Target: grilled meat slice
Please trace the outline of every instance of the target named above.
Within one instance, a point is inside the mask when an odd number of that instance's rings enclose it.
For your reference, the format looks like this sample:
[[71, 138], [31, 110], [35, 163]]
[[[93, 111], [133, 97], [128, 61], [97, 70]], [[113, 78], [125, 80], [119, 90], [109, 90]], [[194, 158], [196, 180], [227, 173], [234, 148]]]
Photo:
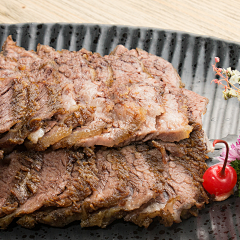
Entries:
[[[1, 69], [5, 68], [0, 73], [4, 81], [1, 81], [2, 87], [9, 87], [0, 95], [1, 109], [5, 113], [1, 115], [1, 132], [0, 147], [3, 149], [10, 149], [16, 145], [22, 144], [27, 137], [33, 142], [37, 142], [38, 138], [42, 136], [44, 132], [40, 129], [47, 129], [51, 127], [54, 121], [53, 119], [55, 114], [62, 111], [62, 100], [58, 97], [62, 90], [59, 85], [59, 77], [55, 67], [56, 63], [49, 61], [44, 61], [33, 52], [19, 47], [9, 37], [3, 47], [1, 58], [5, 61], [1, 63]], [[5, 121], [7, 117], [9, 121]]]
[[115, 219], [123, 218], [127, 221], [131, 221], [141, 226], [148, 227], [154, 217], [158, 217], [162, 223], [168, 226], [175, 222], [181, 222], [181, 215], [186, 215], [187, 212], [196, 214], [196, 209], [200, 209], [208, 202], [208, 198], [202, 186], [202, 176], [207, 167], [206, 162], [207, 144], [202, 130], [192, 132], [190, 137], [177, 143], [168, 143], [157, 140], [139, 144], [134, 144], [120, 148], [80, 148], [76, 151], [61, 149], [53, 151], [49, 150], [44, 152], [24, 151], [15, 151], [0, 161], [0, 228], [6, 228], [14, 218], [18, 218], [18, 223], [29, 228], [33, 227], [38, 223], [44, 223], [53, 226], [63, 226], [75, 220], [81, 220], [82, 227], [95, 226], [105, 227]]
[[57, 51], [48, 46], [39, 45], [36, 52], [26, 50], [17, 46], [9, 36], [4, 44], [0, 59], [1, 69], [0, 74], [2, 90], [0, 97], [0, 110], [2, 114], [0, 120], [0, 149], [11, 151], [18, 144], [24, 143], [28, 148], [43, 151], [51, 146], [55, 149], [77, 147], [90, 147], [96, 145], [111, 146], [123, 146], [135, 141], [145, 141], [153, 139], [158, 139], [168, 142], [178, 141], [188, 138], [193, 129], [201, 129], [201, 116], [206, 110], [207, 99], [182, 88], [183, 84], [171, 64], [161, 58], [147, 53], [139, 49], [135, 50], [128, 50], [122, 46], [118, 46], [112, 54], [103, 57], [96, 53], [92, 53], [84, 49], [77, 52], [71, 52], [67, 50]]

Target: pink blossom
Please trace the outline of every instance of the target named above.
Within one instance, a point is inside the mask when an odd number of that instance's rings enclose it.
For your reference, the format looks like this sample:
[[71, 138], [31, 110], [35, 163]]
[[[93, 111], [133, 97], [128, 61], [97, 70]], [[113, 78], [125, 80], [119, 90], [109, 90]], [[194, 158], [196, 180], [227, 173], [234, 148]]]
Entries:
[[215, 62], [217, 62], [215, 63], [220, 62], [220, 58], [219, 57], [215, 57]]
[[220, 81], [217, 79], [212, 80], [215, 82], [213, 83], [218, 83], [218, 85]]
[[[237, 141], [235, 145], [233, 144], [230, 146], [229, 151], [227, 163], [230, 164], [231, 161], [240, 160], [240, 135], [237, 139]], [[219, 157], [217, 157], [218, 160], [222, 162], [224, 162], [226, 154], [226, 148], [223, 148], [221, 153]]]

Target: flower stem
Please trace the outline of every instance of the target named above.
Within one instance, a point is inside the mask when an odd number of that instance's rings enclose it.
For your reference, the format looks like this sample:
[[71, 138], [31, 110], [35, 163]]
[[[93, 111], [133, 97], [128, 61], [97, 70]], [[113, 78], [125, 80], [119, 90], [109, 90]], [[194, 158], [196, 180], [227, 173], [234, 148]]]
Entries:
[[226, 153], [224, 163], [220, 173], [221, 178], [222, 177], [224, 177], [225, 173], [225, 169], [227, 164], [229, 149], [228, 143], [226, 141], [222, 140], [214, 140], [213, 145], [214, 148], [215, 144], [220, 143], [224, 143], [226, 147]]

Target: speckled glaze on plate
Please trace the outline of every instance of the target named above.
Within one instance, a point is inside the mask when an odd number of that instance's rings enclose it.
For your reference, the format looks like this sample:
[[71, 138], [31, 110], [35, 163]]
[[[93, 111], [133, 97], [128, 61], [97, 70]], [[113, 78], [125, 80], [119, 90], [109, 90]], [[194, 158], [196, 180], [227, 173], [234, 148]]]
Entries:
[[[198, 36], [186, 33], [156, 29], [122, 26], [83, 24], [40, 24], [30, 23], [13, 25], [0, 24], [0, 47], [8, 35], [12, 35], [17, 44], [29, 50], [36, 50], [38, 43], [49, 45], [58, 50], [64, 49], [77, 50], [84, 48], [102, 55], [109, 54], [119, 43], [130, 49], [138, 47], [151, 53], [162, 57], [172, 63], [177, 70], [187, 88], [209, 98], [208, 109], [203, 119], [203, 126], [205, 131], [210, 139], [222, 138], [232, 134], [232, 143], [240, 130], [240, 113], [239, 102], [235, 99], [224, 101], [221, 88], [211, 82], [215, 77], [211, 66], [214, 62], [214, 57], [218, 56], [221, 60], [219, 66], [226, 68], [230, 67], [240, 69], [240, 45], [204, 36]], [[119, 220], [113, 223], [104, 230], [96, 227], [92, 228], [81, 229], [79, 222], [75, 222], [63, 228], [57, 228], [41, 225], [31, 230], [22, 228], [14, 223], [6, 230], [0, 230], [0, 239], [45, 239], [49, 240], [58, 239], [84, 240], [89, 239], [141, 239], [168, 240], [172, 239], [187, 240], [211, 240], [240, 239], [240, 198], [232, 197], [225, 201], [207, 205], [205, 209], [201, 211], [198, 217], [193, 217], [171, 227], [167, 228], [161, 225], [156, 221], [147, 229], [141, 228], [133, 224]]]

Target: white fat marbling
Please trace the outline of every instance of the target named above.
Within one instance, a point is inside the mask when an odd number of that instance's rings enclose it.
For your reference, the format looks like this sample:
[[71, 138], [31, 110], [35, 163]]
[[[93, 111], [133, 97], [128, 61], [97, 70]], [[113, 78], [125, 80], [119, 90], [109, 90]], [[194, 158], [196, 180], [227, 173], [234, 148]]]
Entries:
[[32, 142], [36, 144], [37, 143], [39, 138], [41, 138], [44, 134], [45, 133], [43, 129], [41, 128], [37, 130], [38, 131], [32, 132], [30, 135], [29, 133], [28, 139]]
[[71, 95], [63, 95], [62, 97], [64, 104], [64, 108], [68, 111], [75, 110], [75, 109], [77, 106], [76, 102]]

